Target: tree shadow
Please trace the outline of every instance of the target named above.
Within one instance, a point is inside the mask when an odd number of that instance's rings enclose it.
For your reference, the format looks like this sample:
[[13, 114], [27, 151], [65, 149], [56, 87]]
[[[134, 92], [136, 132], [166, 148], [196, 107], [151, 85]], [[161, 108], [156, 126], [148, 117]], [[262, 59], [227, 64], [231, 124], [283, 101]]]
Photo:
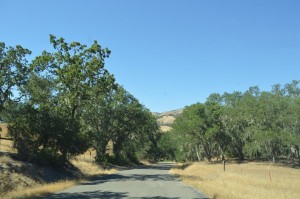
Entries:
[[[61, 180], [72, 179], [78, 179], [84, 177], [84, 174], [76, 167], [70, 163], [68, 162], [63, 165], [60, 167], [48, 166], [35, 163], [37, 162], [32, 162], [24, 160], [21, 156], [15, 153], [6, 153], [0, 152], [0, 157], [2, 156], [6, 156], [11, 159], [9, 162], [5, 163], [5, 170], [10, 173], [19, 173], [27, 177], [39, 182], [47, 183], [51, 183], [56, 182]], [[2, 173], [2, 170], [0, 166], [0, 170]]]
[[90, 199], [94, 198], [117, 199], [127, 198], [138, 199], [181, 199], [178, 197], [166, 197], [160, 196], [142, 197], [132, 197], [127, 194], [129, 193], [123, 192], [118, 192], [100, 191], [90, 191], [92, 192], [73, 193], [60, 193], [52, 195], [46, 198], [47, 199]]
[[[132, 174], [128, 173], [120, 174], [120, 173], [95, 177], [90, 181], [81, 183], [81, 185], [86, 186], [112, 182], [124, 182], [124, 183], [132, 181], [166, 181], [164, 182], [171, 181], [178, 181], [177, 177], [170, 175], [164, 171], [162, 174]], [[65, 199], [83, 199], [98, 198], [113, 199], [111, 198], [118, 199], [126, 198], [139, 199], [178, 199], [182, 197], [174, 196], [169, 197], [163, 196], [152, 196], [136, 197], [132, 196], [129, 192], [122, 192], [104, 191], [98, 190], [96, 191], [89, 191], [77, 193], [69, 193], [63, 192], [52, 195], [46, 198], [49, 199], [60, 199], [64, 198]], [[136, 169], [147, 169], [164, 170], [168, 170], [175, 165], [173, 164], [168, 165], [162, 164], [164, 165], [160, 165], [142, 166], [136, 167]], [[205, 199], [208, 197], [203, 197], [201, 198]], [[202, 197], [201, 196], [196, 198], [198, 199]], [[191, 199], [196, 199], [195, 197]]]
[[127, 197], [127, 194], [123, 192], [118, 192], [100, 191], [93, 191], [89, 192], [73, 193], [60, 193], [52, 195], [46, 198], [47, 199], [83, 199], [100, 198], [110, 199], [115, 198], [123, 198]]
[[[112, 182], [129, 181], [173, 181], [177, 179], [177, 177], [172, 175], [167, 174], [126, 174], [122, 175], [117, 173], [118, 174], [113, 174], [100, 176], [96, 176], [89, 179], [91, 181], [82, 183], [81, 185], [94, 185], [104, 183]], [[166, 164], [164, 163], [159, 165], [141, 166], [136, 167], [133, 169], [149, 170], [153, 169], [154, 170], [170, 170], [173, 166], [174, 168], [174, 164]]]
[[160, 163], [156, 165], [145, 165], [133, 167], [133, 169], [148, 169], [163, 170], [169, 170], [174, 167], [175, 167], [175, 164], [171, 163]]
[[112, 174], [110, 175], [102, 176], [93, 178], [91, 181], [87, 182], [81, 183], [81, 185], [93, 185], [105, 183], [112, 182], [139, 181], [172, 181], [176, 180], [176, 177], [173, 176], [168, 174], [158, 174], [154, 175], [140, 174], [124, 175], [118, 174]]

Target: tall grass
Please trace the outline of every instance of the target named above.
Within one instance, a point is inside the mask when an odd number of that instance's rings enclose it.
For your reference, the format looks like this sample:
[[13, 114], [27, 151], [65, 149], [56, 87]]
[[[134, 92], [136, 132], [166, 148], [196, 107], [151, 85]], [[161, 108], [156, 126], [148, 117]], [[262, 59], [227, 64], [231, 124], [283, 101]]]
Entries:
[[300, 170], [263, 163], [250, 163], [240, 164], [234, 163], [226, 165], [226, 170], [224, 173], [222, 164], [195, 163], [183, 169], [178, 168], [171, 170], [171, 173], [178, 175], [183, 179], [183, 181], [199, 189], [212, 198], [229, 199], [278, 199], [282, 198], [291, 199], [300, 198]]

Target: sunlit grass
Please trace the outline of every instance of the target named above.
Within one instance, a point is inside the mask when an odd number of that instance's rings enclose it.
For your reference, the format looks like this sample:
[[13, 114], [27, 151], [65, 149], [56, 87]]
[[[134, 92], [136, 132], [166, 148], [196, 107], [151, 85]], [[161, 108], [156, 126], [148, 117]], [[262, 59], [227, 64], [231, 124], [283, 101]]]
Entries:
[[[13, 141], [9, 140], [0, 139], [0, 152], [16, 152], [16, 151], [13, 147]], [[7, 130], [7, 123], [0, 123], [0, 127], [2, 130], [1, 132], [0, 130], [1, 137], [7, 138], [10, 137], [6, 134], [8, 133]]]
[[226, 165], [226, 170], [224, 173], [222, 164], [195, 163], [184, 169], [171, 169], [172, 173], [180, 176], [186, 183], [196, 187], [212, 198], [229, 199], [267, 199], [284, 198], [289, 199], [300, 198], [300, 170], [263, 163], [248, 163], [240, 164], [234, 163]]
[[105, 169], [100, 165], [93, 161], [89, 161], [82, 159], [82, 156], [79, 156], [78, 158], [71, 160], [71, 163], [79, 169], [84, 175], [88, 177], [91, 176], [107, 174], [111, 174], [116, 172], [118, 170], [114, 169], [105, 170], [107, 169]]
[[45, 196], [48, 194], [54, 193], [62, 190], [75, 185], [79, 183], [81, 181], [75, 180], [67, 180], [65, 181], [61, 181], [53, 183], [45, 184], [37, 184], [33, 187], [28, 187], [24, 188], [24, 187], [17, 188], [17, 189], [6, 194], [3, 198], [9, 199], [28, 198], [36, 198], [40, 197]]

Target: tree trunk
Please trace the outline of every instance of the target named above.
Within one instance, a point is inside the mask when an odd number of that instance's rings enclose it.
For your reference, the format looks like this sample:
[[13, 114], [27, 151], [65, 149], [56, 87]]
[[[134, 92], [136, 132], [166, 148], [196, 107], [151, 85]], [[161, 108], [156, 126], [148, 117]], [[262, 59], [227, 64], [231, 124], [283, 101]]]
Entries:
[[222, 152], [222, 161], [225, 161], [225, 157], [224, 152], [221, 148]]
[[199, 148], [200, 147], [196, 146], [195, 145], [196, 153], [199, 163], [201, 160], [199, 153]]
[[238, 154], [240, 160], [244, 160], [243, 147], [242, 143], [239, 143], [237, 147], [236, 145], [236, 150]]
[[210, 162], [212, 158], [211, 155], [208, 155], [207, 158], [209, 162]]

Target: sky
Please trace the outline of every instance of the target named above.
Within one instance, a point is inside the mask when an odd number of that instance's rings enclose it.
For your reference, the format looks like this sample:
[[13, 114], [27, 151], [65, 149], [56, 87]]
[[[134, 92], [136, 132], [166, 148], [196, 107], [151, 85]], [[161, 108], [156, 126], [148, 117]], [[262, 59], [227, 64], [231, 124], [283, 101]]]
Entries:
[[31, 50], [33, 54], [27, 59], [32, 59], [44, 50], [52, 51], [49, 39], [49, 34], [65, 38], [67, 42], [78, 41], [83, 44], [90, 45], [95, 40], [112, 51], [110, 58], [106, 60], [106, 68], [116, 77], [116, 82], [120, 84], [143, 104], [153, 112], [162, 112], [182, 108], [197, 102], [204, 102], [213, 93], [220, 93], [238, 91], [245, 91], [252, 86], [258, 86], [262, 90], [271, 90], [271, 86], [278, 83], [283, 85], [294, 80], [300, 80], [300, 0], [253, 0], [249, 1], [233, 0], [128, 0], [87, 0], [81, 1], [41, 0], [0, 0], [0, 15], [1, 19], [0, 32], [0, 40], [10, 46], [21, 45]]

